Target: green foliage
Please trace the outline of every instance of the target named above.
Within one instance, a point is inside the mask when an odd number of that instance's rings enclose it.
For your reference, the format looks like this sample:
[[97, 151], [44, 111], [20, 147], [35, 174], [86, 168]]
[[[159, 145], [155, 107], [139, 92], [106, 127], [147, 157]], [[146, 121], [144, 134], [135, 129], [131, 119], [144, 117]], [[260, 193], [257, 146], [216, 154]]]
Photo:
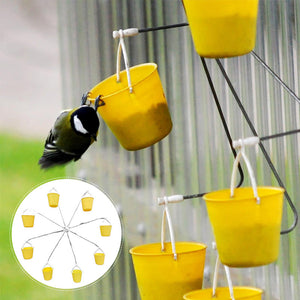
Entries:
[[37, 163], [43, 151], [43, 141], [29, 140], [18, 137], [0, 134], [0, 237], [0, 299], [7, 299], [11, 300], [18, 299], [29, 299], [33, 300], [38, 299], [50, 300], [61, 299], [67, 300], [72, 298], [73, 291], [61, 291], [48, 288], [33, 280], [23, 272], [14, 255], [10, 237], [11, 223], [16, 209], [25, 196], [37, 186], [50, 180], [65, 177], [65, 171], [63, 167], [57, 167], [47, 171], [41, 171]]

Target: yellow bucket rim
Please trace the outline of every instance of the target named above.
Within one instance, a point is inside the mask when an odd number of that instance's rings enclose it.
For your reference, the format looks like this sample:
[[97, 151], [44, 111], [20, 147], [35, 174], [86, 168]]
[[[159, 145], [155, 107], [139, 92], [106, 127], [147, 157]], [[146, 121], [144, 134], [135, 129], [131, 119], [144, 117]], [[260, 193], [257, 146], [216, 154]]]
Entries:
[[[249, 197], [249, 194], [244, 196], [234, 196], [232, 199], [230, 196], [230, 189], [225, 189], [208, 193], [203, 196], [203, 199], [207, 202], [226, 202], [224, 201], [233, 202], [244, 201], [252, 199], [256, 199], [253, 193], [253, 188], [251, 187], [240, 187], [235, 189], [235, 192], [237, 189], [241, 191], [243, 190], [247, 191], [251, 190], [252, 192], [251, 197]], [[282, 187], [264, 186], [259, 186], [261, 187], [257, 187], [258, 196], [262, 199], [266, 197], [275, 196], [277, 195], [285, 192], [285, 189], [281, 188]], [[267, 195], [260, 196], [259, 193], [260, 190], [268, 190], [273, 192]], [[229, 197], [226, 197], [220, 198], [219, 194], [224, 194], [222, 193], [227, 193]]]
[[[152, 66], [154, 67], [152, 71], [146, 76], [139, 80], [131, 84], [133, 89], [137, 84], [139, 84], [148, 78], [158, 69], [158, 65], [155, 63], [144, 63], [142, 64], [136, 65], [129, 68], [129, 71], [131, 71], [135, 69], [147, 66]], [[94, 90], [100, 85], [107, 81], [112, 80], [110, 79], [116, 78], [117, 74], [116, 73], [108, 77], [99, 83], [90, 90], [91, 95], [92, 94], [94, 93], [93, 90]], [[115, 95], [127, 90], [129, 90], [129, 86], [126, 87], [110, 94], [102, 96], [101, 99], [104, 100]], [[120, 74], [126, 72], [126, 70], [122, 70], [120, 73]], [[95, 99], [91, 99], [92, 103]]]
[[[243, 286], [239, 286], [237, 287], [233, 287], [233, 292], [237, 292], [239, 290], [246, 290], [256, 292], [256, 293], [252, 295], [242, 296], [235, 296], [235, 299], [240, 300], [259, 295], [262, 295], [264, 291], [262, 289], [254, 287]], [[199, 294], [199, 297], [206, 292], [210, 290], [212, 294], [212, 288], [208, 288], [210, 289], [205, 289], [192, 291], [185, 294], [183, 299], [185, 300], [189, 300], [188, 299], [187, 297], [194, 296], [198, 296]], [[216, 290], [224, 290], [224, 289], [228, 290], [230, 288], [226, 287], [217, 287]], [[228, 297], [225, 299], [230, 299], [230, 295], [228, 293]]]
[[[176, 242], [175, 245], [177, 254], [185, 254], [192, 253], [200, 251], [205, 251], [207, 247], [205, 244], [196, 242]], [[149, 247], [158, 246], [158, 249], [161, 249], [161, 243], [150, 243], [152, 244], [147, 244], [141, 245], [134, 247], [129, 250], [130, 254], [137, 256], [171, 256], [175, 255], [171, 252], [160, 252], [162, 251], [156, 252], [153, 251], [149, 252], [142, 252], [139, 250], [144, 249]], [[188, 250], [183, 251], [180, 247], [185, 245], [194, 246], [194, 249]], [[166, 245], [170, 245], [171, 243], [172, 242], [168, 242], [164, 244]]]

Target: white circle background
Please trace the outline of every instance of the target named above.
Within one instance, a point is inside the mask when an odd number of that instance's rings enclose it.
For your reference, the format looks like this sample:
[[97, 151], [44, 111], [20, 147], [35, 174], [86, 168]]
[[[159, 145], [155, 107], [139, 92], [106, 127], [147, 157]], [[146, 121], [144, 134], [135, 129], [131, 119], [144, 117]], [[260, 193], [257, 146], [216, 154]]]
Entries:
[[[111, 267], [115, 261], [120, 250], [122, 239], [122, 229], [120, 220], [116, 209], [109, 198], [103, 192], [93, 185], [83, 181], [74, 179], [58, 179], [41, 185], [28, 194], [19, 206], [16, 212], [13, 220], [11, 233], [14, 252], [18, 260], [26, 272], [35, 279], [44, 284], [55, 288], [66, 289], [78, 288], [91, 284], [103, 276]], [[34, 227], [28, 228], [24, 228], [22, 220], [22, 215], [26, 209], [32, 209], [59, 224], [63, 226], [63, 218], [67, 226], [71, 218], [78, 205], [78, 208], [69, 227], [99, 218], [104, 218], [108, 219], [112, 226], [111, 235], [108, 237], [102, 237], [100, 233], [100, 225], [108, 224], [100, 220], [95, 221], [84, 225], [79, 226], [71, 230], [99, 246], [105, 254], [105, 260], [103, 265], [96, 265], [94, 258], [94, 252], [98, 249], [95, 245], [80, 238], [69, 232], [69, 234], [78, 265], [82, 272], [82, 278], [80, 283], [74, 283], [72, 276], [72, 270], [75, 265], [74, 257], [66, 233], [64, 235], [50, 259], [49, 263], [53, 270], [53, 275], [51, 281], [45, 281], [43, 275], [42, 270], [47, 262], [49, 256], [63, 233], [57, 233], [34, 239], [30, 241], [34, 249], [32, 259], [24, 260], [21, 250], [25, 242], [34, 237], [63, 229], [40, 215], [36, 213]], [[47, 195], [53, 187], [60, 194], [59, 205], [62, 215], [60, 213], [59, 208], [53, 208], [49, 206]], [[87, 191], [94, 197], [93, 206], [91, 212], [84, 212], [81, 205], [81, 199], [83, 195]]]

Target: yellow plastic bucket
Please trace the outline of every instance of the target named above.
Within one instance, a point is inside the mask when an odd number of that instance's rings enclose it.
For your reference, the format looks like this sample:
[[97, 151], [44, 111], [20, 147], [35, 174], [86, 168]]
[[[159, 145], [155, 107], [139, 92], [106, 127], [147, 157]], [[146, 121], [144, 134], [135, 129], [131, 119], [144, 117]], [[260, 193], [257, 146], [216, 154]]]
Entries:
[[60, 195], [57, 193], [49, 193], [47, 194], [49, 205], [50, 207], [54, 207], [53, 208], [58, 206], [59, 200]]
[[31, 246], [27, 246], [29, 247], [23, 247], [22, 250], [22, 254], [24, 259], [31, 259], [33, 256], [33, 247]]
[[142, 245], [130, 249], [140, 294], [142, 300], [151, 300], [156, 299], [173, 300], [182, 299], [183, 295], [189, 291], [196, 289], [201, 289], [202, 285], [204, 265], [205, 261], [206, 245], [198, 243], [188, 242], [176, 242], [176, 250], [178, 257], [175, 261], [170, 243], [165, 243], [165, 251], [162, 252], [160, 243]]
[[167, 103], [160, 79], [157, 69], [157, 65], [153, 63], [146, 63], [129, 68], [133, 92], [131, 94], [128, 84], [127, 75], [125, 70], [120, 73], [120, 79], [117, 83], [117, 76], [116, 74], [108, 78], [101, 82], [90, 91], [89, 97], [94, 98], [102, 94], [101, 99], [104, 101], [105, 105], [99, 107], [98, 112], [124, 148], [128, 150], [138, 150], [150, 146], [159, 141], [169, 134], [172, 128], [172, 123]]
[[225, 265], [232, 267], [250, 267], [264, 265], [274, 262], [278, 258], [280, 237], [280, 231], [282, 214], [283, 198], [284, 189], [276, 187], [257, 187], [257, 192], [261, 202], [258, 204], [254, 196], [252, 187], [236, 188], [233, 197], [230, 197], [231, 190], [229, 189], [208, 193], [203, 197], [206, 203], [208, 213], [212, 226], [221, 262]]
[[[184, 295], [183, 299], [186, 300], [213, 300], [217, 299], [222, 300], [231, 300], [230, 295], [229, 288], [227, 287], [220, 287], [216, 289], [216, 293], [214, 297], [213, 294], [213, 289], [206, 289], [193, 291], [188, 293]], [[261, 300], [263, 291], [260, 289], [249, 287], [233, 287], [234, 297], [237, 300]]]
[[93, 206], [93, 202], [94, 198], [92, 197], [84, 197], [81, 199], [82, 205], [83, 212], [84, 211], [91, 211]]
[[81, 282], [82, 275], [82, 271], [77, 267], [75, 267], [74, 269], [73, 267], [72, 273], [72, 277], [74, 282], [77, 283]]
[[256, 31], [256, 25], [258, 6], [258, 0], [183, 0], [185, 9], [196, 51], [200, 56], [213, 58], [239, 56], [249, 52], [255, 47]]
[[111, 233], [112, 225], [100, 225], [100, 230], [101, 236], [103, 236], [107, 237], [111, 235]]
[[94, 255], [95, 263], [98, 265], [103, 265], [104, 263], [105, 258], [105, 254], [103, 253], [98, 252], [94, 253]]
[[43, 268], [43, 272], [44, 280], [48, 281], [52, 279], [53, 272], [53, 268], [51, 266], [47, 266]]
[[22, 216], [23, 226], [26, 227], [33, 227], [34, 225], [35, 215], [31, 215], [23, 214]]

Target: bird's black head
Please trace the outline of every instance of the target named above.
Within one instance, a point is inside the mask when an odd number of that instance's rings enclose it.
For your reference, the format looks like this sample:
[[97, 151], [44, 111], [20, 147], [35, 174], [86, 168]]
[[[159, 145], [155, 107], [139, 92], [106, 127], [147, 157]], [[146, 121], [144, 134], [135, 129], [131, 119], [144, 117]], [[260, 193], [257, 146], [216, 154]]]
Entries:
[[97, 113], [93, 108], [89, 106], [83, 105], [72, 113], [71, 118], [71, 125], [75, 132], [81, 135], [91, 136], [92, 137], [96, 140], [97, 133], [99, 128], [99, 119], [97, 115]]

